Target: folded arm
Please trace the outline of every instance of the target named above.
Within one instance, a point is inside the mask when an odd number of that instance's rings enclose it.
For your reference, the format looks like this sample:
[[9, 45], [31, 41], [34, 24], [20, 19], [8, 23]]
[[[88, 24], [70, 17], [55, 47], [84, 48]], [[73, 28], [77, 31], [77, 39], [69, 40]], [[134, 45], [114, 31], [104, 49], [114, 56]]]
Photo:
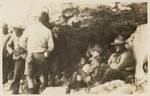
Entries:
[[118, 63], [115, 69], [120, 70], [124, 70], [126, 67], [127, 69], [127, 67], [130, 63], [132, 58], [129, 53], [126, 53], [122, 55], [121, 58], [119, 65]]

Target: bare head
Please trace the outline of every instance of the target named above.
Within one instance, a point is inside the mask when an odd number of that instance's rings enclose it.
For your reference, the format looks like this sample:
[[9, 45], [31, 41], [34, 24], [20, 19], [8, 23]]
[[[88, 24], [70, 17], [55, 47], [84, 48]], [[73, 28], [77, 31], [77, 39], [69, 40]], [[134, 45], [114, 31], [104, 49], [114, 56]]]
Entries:
[[7, 35], [8, 33], [8, 27], [6, 23], [3, 23], [2, 27], [2, 31], [4, 35]]

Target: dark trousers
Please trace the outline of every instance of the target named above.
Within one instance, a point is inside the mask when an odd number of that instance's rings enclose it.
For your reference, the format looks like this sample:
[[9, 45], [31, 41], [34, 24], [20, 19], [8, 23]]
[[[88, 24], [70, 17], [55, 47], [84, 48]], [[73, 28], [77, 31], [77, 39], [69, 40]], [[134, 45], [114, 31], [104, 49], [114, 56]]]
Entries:
[[8, 79], [8, 74], [12, 72], [14, 67], [14, 63], [12, 59], [12, 56], [8, 56], [10, 57], [4, 58], [3, 63], [3, 84], [7, 83]]
[[[69, 82], [68, 87], [71, 89], [75, 87], [78, 88], [78, 87], [82, 87], [82, 84], [84, 88], [85, 86], [89, 85], [88, 81], [87, 83], [85, 79], [87, 77], [87, 73], [85, 72], [81, 69], [78, 70], [78, 71], [74, 73], [72, 77], [70, 78]], [[81, 81], [77, 81], [77, 75], [81, 76], [82, 81], [81, 79]]]
[[[33, 82], [32, 86], [33, 84], [33, 88], [29, 88], [31, 94], [39, 94], [39, 90], [40, 86], [41, 83], [39, 78], [40, 78], [41, 75], [44, 75], [44, 76], [45, 77], [49, 77], [47, 76], [45, 76], [45, 75], [48, 75], [44, 73], [47, 73], [48, 69], [47, 62], [47, 58], [44, 57], [44, 53], [42, 52], [38, 53], [33, 53], [33, 59], [32, 57], [33, 61], [32, 63], [28, 62], [30, 63], [26, 63], [29, 65], [25, 67], [30, 70], [26, 70], [26, 72], [25, 72], [27, 76], [31, 78], [31, 81], [33, 81], [32, 84]], [[45, 86], [47, 86], [47, 80], [46, 82], [47, 78], [44, 78], [44, 82]]]
[[20, 81], [21, 78], [24, 73], [25, 65], [25, 60], [21, 58], [19, 58], [19, 59], [15, 61], [14, 74], [14, 79], [11, 85], [11, 88], [13, 92], [13, 94], [18, 94], [19, 93], [19, 89]]
[[125, 80], [127, 76], [132, 75], [132, 72], [123, 71], [115, 70], [111, 68], [110, 68], [108, 64], [101, 64], [100, 68], [99, 72], [100, 70], [99, 78], [97, 79], [99, 79], [101, 84], [103, 84], [110, 81], [118, 79], [123, 80]]

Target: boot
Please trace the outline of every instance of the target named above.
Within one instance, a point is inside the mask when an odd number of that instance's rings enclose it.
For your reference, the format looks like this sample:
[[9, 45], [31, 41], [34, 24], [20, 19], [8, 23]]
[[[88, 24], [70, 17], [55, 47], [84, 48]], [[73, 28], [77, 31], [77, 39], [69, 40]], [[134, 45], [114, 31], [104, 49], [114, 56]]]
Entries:
[[69, 87], [67, 87], [66, 90], [66, 94], [70, 94], [70, 92], [71, 92]]
[[39, 90], [40, 86], [38, 84], [35, 88], [35, 94], [39, 94]]

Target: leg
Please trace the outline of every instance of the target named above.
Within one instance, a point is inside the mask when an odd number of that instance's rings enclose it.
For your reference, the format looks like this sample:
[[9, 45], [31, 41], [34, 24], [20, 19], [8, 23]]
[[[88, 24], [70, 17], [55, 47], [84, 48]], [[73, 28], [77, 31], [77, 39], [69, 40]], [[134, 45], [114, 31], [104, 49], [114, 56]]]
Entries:
[[98, 76], [97, 81], [99, 81], [103, 78], [105, 71], [109, 68], [110, 68], [108, 64], [102, 63], [99, 68], [99, 72]]
[[55, 86], [55, 77], [57, 73], [58, 68], [59, 66], [58, 67], [59, 63], [59, 59], [58, 56], [55, 56], [55, 58], [51, 59], [49, 63], [51, 64], [49, 64], [50, 76], [50, 86]]
[[3, 84], [7, 83], [8, 79], [8, 74], [10, 73], [11, 67], [11, 66], [13, 62], [10, 61], [13, 61], [11, 57], [12, 56], [5, 58], [5, 60], [3, 60]]
[[48, 75], [49, 77], [48, 73], [50, 72], [45, 72], [43, 73], [44, 85], [46, 87], [48, 87]]
[[27, 79], [28, 83], [29, 91], [30, 94], [36, 94], [35, 89], [35, 85], [37, 84], [35, 84], [33, 76], [27, 75]]
[[104, 82], [110, 82], [108, 81], [119, 79], [123, 80], [124, 77], [122, 76], [122, 72], [120, 71], [109, 68], [109, 69], [106, 70], [103, 77], [100, 82], [102, 84], [106, 83]]
[[69, 94], [70, 92], [70, 88], [71, 90], [73, 86], [77, 81], [77, 72], [75, 72], [71, 78], [70, 77], [69, 84], [67, 86], [66, 90], [66, 94]]
[[34, 78], [33, 77], [34, 83], [35, 85], [33, 87], [35, 92], [33, 93], [35, 94], [39, 94], [40, 82], [40, 81], [39, 77], [44, 74], [45, 75], [45, 81], [44, 79], [46, 87], [48, 82], [46, 80], [48, 80], [48, 78], [47, 73], [48, 75], [47, 71], [48, 73], [47, 69], [48, 67], [47, 66], [47, 62], [46, 58], [45, 58], [43, 53], [33, 53], [34, 59], [34, 64], [32, 66], [34, 71], [32, 72], [35, 74], [32, 74]]
[[92, 77], [87, 75], [88, 74], [81, 69], [80, 70], [79, 68], [78, 73], [81, 77], [84, 82], [86, 83], [87, 87], [87, 91], [91, 90], [90, 89], [92, 84], [93, 84], [91, 80], [92, 80]]
[[15, 62], [14, 78], [14, 80], [11, 85], [13, 92], [13, 94], [18, 94], [19, 90], [20, 81], [22, 74], [23, 76], [25, 65], [25, 60], [21, 58], [19, 59]]
[[35, 78], [35, 93], [38, 94], [39, 94], [40, 85], [41, 83], [39, 77], [35, 77], [34, 80]]

